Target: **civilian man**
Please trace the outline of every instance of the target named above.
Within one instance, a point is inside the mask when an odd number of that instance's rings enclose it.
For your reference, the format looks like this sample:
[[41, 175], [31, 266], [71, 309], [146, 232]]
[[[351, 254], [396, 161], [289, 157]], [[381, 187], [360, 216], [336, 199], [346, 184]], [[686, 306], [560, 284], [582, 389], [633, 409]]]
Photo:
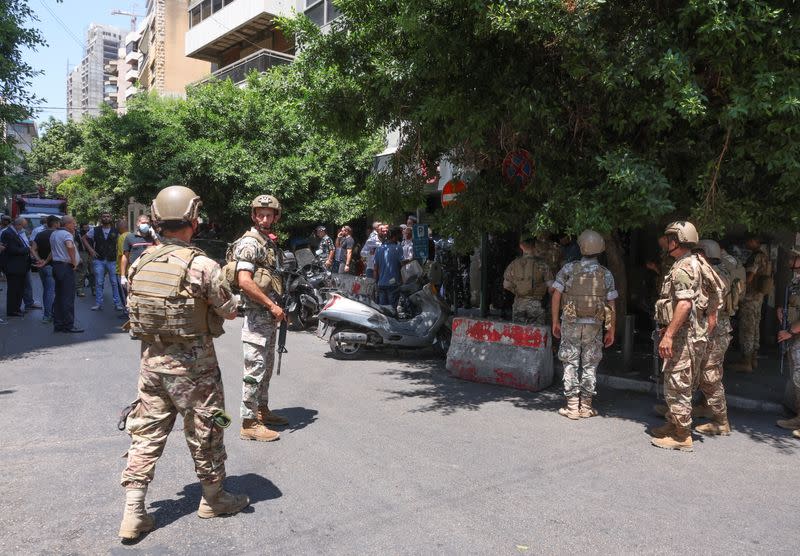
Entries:
[[60, 218], [55, 215], [50, 215], [46, 220], [46, 228], [33, 236], [33, 240], [31, 243], [31, 250], [33, 257], [35, 263], [39, 269], [39, 276], [42, 283], [42, 295], [43, 313], [42, 322], [46, 324], [53, 321], [53, 308], [55, 293], [55, 284], [53, 276], [53, 268], [51, 264], [51, 255], [50, 238], [52, 234], [60, 225]]
[[102, 310], [104, 299], [104, 285], [105, 277], [108, 276], [112, 291], [113, 300], [116, 310], [122, 311], [123, 309], [116, 278], [116, 251], [118, 232], [112, 225], [112, 215], [108, 212], [104, 212], [101, 216], [101, 224], [90, 229], [82, 238], [85, 247], [93, 259], [92, 268], [95, 279], [95, 304], [90, 310], [97, 311]]
[[51, 256], [55, 286], [55, 296], [53, 308], [54, 332], [62, 332], [79, 333], [84, 331], [74, 325], [75, 269], [81, 261], [74, 241], [76, 225], [74, 218], [70, 216], [64, 216], [61, 220], [62, 228], [54, 231], [50, 237]]
[[28, 223], [25, 218], [19, 217], [0, 234], [0, 240], [5, 246], [4, 256], [5, 260], [5, 272], [7, 280], [7, 304], [6, 309], [8, 317], [20, 317], [24, 315], [21, 309], [26, 274], [29, 270], [30, 260], [30, 250], [27, 242], [23, 242], [20, 234], [24, 235], [24, 229]]

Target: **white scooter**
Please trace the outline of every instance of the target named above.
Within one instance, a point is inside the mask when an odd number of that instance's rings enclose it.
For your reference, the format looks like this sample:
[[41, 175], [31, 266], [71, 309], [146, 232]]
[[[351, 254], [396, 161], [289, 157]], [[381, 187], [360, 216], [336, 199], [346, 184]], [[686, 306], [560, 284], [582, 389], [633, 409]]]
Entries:
[[401, 286], [401, 293], [407, 294], [413, 317], [406, 319], [400, 319], [394, 307], [381, 305], [361, 296], [358, 300], [338, 293], [333, 294], [318, 315], [318, 325], [317, 336], [328, 341], [334, 357], [338, 359], [357, 359], [366, 348], [386, 348], [399, 349], [432, 347], [442, 355], [446, 355], [450, 342], [452, 325], [449, 308], [439, 296], [434, 284], [427, 284], [420, 289], [415, 283]]

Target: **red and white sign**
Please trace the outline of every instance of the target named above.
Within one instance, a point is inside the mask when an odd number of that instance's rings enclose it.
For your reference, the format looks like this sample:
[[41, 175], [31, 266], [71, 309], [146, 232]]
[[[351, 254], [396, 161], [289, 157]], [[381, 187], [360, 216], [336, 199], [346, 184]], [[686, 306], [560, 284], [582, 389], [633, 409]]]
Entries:
[[441, 194], [441, 203], [444, 208], [454, 203], [460, 193], [466, 190], [466, 184], [461, 180], [450, 180], [445, 185]]

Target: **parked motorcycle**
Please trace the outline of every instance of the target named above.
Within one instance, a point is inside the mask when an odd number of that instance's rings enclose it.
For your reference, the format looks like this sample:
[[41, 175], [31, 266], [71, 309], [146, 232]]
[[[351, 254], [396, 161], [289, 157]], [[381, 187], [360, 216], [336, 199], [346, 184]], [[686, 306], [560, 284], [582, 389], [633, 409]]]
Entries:
[[412, 318], [400, 319], [394, 307], [379, 305], [364, 297], [357, 300], [334, 292], [320, 313], [317, 336], [328, 341], [334, 358], [350, 360], [358, 358], [366, 348], [419, 348], [431, 346], [442, 355], [446, 354], [450, 344], [451, 332], [451, 315], [448, 305], [438, 296], [435, 285], [429, 284], [421, 287], [416, 283], [401, 286], [401, 292], [407, 296], [412, 310]]
[[331, 273], [321, 265], [315, 261], [298, 268], [298, 260], [303, 261], [302, 256], [295, 257], [291, 252], [285, 252], [283, 270], [285, 291], [284, 295], [286, 312], [289, 325], [293, 330], [304, 330], [311, 324], [324, 304], [331, 286], [330, 279]]

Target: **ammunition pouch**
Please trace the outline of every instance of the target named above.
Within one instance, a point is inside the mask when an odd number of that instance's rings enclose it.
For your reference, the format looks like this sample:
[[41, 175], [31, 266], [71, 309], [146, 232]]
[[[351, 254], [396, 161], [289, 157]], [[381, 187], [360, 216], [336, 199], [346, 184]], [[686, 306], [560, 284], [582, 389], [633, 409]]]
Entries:
[[674, 313], [674, 308], [671, 299], [660, 299], [656, 301], [655, 310], [655, 318], [659, 327], [666, 327], [671, 323]]

